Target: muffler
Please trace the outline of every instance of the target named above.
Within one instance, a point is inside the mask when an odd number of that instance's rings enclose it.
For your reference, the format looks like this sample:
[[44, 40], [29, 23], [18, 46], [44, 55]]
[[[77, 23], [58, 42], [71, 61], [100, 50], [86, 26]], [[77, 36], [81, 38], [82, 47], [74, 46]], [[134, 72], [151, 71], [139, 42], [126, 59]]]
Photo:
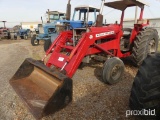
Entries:
[[13, 88], [22, 100], [36, 119], [40, 119], [45, 116], [52, 114], [61, 109], [65, 107], [68, 103], [72, 101], [72, 79], [69, 78], [63, 74], [56, 70], [51, 69], [44, 65], [42, 62], [34, 60], [30, 58], [27, 58], [22, 64], [18, 70], [12, 78], [11, 77], [10, 83]]

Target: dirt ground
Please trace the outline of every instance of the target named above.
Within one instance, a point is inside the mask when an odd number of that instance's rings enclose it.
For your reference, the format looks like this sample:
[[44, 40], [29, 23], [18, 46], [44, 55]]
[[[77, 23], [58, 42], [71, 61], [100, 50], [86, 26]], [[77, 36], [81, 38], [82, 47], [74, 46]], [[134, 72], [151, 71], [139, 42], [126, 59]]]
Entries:
[[[132, 65], [128, 60], [125, 60], [125, 72], [122, 81], [114, 85], [109, 85], [105, 84], [100, 81], [101, 75], [102, 63], [90, 64], [85, 66], [81, 69], [78, 69], [73, 78], [73, 101], [65, 108], [61, 110], [55, 114], [45, 118], [43, 118], [44, 120], [61, 119], [67, 119], [72, 120], [76, 119], [80, 120], [82, 119], [117, 120], [134, 120], [139, 118], [132, 116], [126, 117], [126, 110], [129, 110], [129, 97], [132, 83], [135, 76], [137, 72], [137, 68]], [[40, 59], [44, 56], [43, 45], [36, 46], [34, 47], [30, 44], [30, 40], [2, 40], [0, 43], [0, 52], [1, 50], [0, 57], [0, 120], [34, 120], [33, 116], [28, 111], [22, 102], [9, 84], [10, 77], [12, 77], [24, 60], [26, 58], [30, 57], [36, 59]]]

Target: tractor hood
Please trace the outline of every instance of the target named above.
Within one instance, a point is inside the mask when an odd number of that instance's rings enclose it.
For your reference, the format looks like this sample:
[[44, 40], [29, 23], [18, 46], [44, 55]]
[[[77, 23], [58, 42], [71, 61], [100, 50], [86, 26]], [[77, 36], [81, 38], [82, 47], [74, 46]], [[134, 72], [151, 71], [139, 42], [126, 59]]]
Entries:
[[45, 29], [51, 28], [55, 28], [55, 26], [56, 22], [51, 22], [53, 23], [47, 23], [42, 27]]
[[110, 32], [115, 34], [119, 32], [120, 32], [120, 26], [117, 24], [110, 24], [110, 25], [102, 27], [92, 27], [88, 28], [91, 30], [89, 31], [95, 32], [99, 32], [104, 33], [105, 32], [108, 34], [110, 33], [108, 33], [107, 32]]
[[[55, 33], [55, 26], [56, 22], [51, 22], [53, 23], [48, 23], [43, 26], [44, 33], [43, 33], [45, 37], [49, 35], [47, 34], [51, 34]], [[42, 37], [42, 33], [41, 35], [38, 36]]]

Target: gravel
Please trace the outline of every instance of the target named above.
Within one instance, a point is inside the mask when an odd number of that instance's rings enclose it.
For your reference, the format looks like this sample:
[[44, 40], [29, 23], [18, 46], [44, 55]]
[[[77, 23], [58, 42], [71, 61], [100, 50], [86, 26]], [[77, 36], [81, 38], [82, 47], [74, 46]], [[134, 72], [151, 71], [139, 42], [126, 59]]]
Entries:
[[[115, 120], [134, 120], [139, 118], [132, 116], [126, 117], [126, 110], [129, 110], [129, 102], [128, 104], [130, 92], [133, 80], [137, 72], [137, 68], [132, 65], [129, 60], [125, 60], [125, 72], [123, 76], [122, 81], [114, 85], [109, 85], [105, 84], [100, 81], [101, 77], [101, 71], [103, 64], [99, 63], [85, 65], [82, 69], [78, 69], [72, 79], [73, 81], [73, 100], [68, 106], [52, 115], [43, 118], [43, 120], [64, 119], [68, 119], [72, 120], [76, 119], [80, 120], [82, 119]], [[26, 58], [30, 57], [36, 59], [41, 59], [44, 55], [43, 48], [42, 44], [34, 47], [31, 45], [29, 40], [17, 40], [13, 41], [3, 40], [0, 43], [0, 48], [1, 52], [0, 57], [0, 98], [0, 119], [5, 120], [34, 120], [33, 116], [29, 113], [27, 109], [9, 84], [9, 80], [14, 74], [18, 68], [24, 60]]]

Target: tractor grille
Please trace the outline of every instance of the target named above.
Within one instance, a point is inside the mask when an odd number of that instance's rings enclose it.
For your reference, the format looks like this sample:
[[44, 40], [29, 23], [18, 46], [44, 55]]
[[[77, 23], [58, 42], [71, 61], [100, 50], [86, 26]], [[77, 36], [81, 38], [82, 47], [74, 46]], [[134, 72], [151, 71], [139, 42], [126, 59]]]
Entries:
[[49, 28], [48, 31], [49, 34], [51, 34], [55, 33], [55, 28]]
[[3, 32], [7, 32], [7, 30], [3, 30]]

